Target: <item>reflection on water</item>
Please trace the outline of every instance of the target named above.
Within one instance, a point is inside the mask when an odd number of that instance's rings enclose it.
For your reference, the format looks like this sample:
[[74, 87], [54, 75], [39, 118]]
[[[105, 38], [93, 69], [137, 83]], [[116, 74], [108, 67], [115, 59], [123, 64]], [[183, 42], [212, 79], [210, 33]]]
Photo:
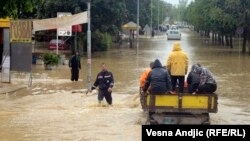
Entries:
[[[107, 65], [109, 70], [113, 73], [115, 80], [115, 85], [113, 95], [114, 104], [112, 107], [108, 106], [99, 106], [97, 103], [97, 95], [80, 92], [72, 93], [72, 91], [86, 88], [86, 57], [84, 56], [81, 61], [83, 67], [80, 72], [80, 80], [77, 82], [70, 82], [70, 68], [66, 65], [61, 65], [55, 70], [49, 71], [45, 71], [42, 65], [33, 66], [33, 86], [29, 89], [25, 89], [16, 93], [0, 95], [0, 137], [4, 140], [94, 140], [107, 140], [114, 141], [121, 140], [136, 141], [141, 140], [141, 124], [144, 123], [145, 115], [142, 111], [139, 102], [138, 90], [140, 74], [148, 67], [149, 63], [157, 58], [165, 65], [167, 57], [172, 50], [172, 45], [175, 41], [167, 41], [165, 37], [150, 39], [141, 39], [138, 56], [135, 49], [129, 49], [126, 43], [120, 48], [113, 49], [107, 52], [101, 52], [92, 54], [92, 83], [100, 69], [99, 66], [104, 61]], [[219, 107], [219, 112], [215, 114], [211, 114], [213, 124], [250, 124], [250, 109], [248, 103], [250, 99], [249, 93], [250, 89], [249, 85], [250, 75], [248, 72], [250, 65], [249, 56], [240, 55], [237, 51], [224, 47], [215, 47], [205, 43], [193, 33], [184, 30], [181, 42], [182, 48], [188, 54], [190, 62], [190, 68], [192, 64], [198, 63], [210, 69], [216, 78], [218, 83]], [[14, 83], [23, 83], [25, 76], [19, 75], [13, 77]]]

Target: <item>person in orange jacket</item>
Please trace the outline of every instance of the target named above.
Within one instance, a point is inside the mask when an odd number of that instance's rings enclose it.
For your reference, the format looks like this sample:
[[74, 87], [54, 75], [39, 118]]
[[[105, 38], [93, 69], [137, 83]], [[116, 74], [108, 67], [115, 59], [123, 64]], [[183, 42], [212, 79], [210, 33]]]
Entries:
[[149, 73], [151, 72], [154, 62], [152, 62], [149, 64], [149, 68], [148, 68], [144, 71], [140, 77], [140, 87], [141, 89], [145, 86], [144, 85]]
[[141, 74], [140, 79], [140, 87], [139, 91], [142, 96], [140, 98], [141, 105], [142, 107], [146, 105], [145, 104], [143, 98], [142, 98], [145, 93], [143, 91], [144, 86], [147, 78], [153, 67], [154, 63], [155, 62], [151, 62], [149, 65], [149, 68], [148, 68]]

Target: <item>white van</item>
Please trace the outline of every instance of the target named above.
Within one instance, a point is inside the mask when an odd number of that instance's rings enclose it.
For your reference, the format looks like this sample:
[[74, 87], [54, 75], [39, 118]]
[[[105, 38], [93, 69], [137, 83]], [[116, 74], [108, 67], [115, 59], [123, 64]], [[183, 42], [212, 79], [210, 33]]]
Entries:
[[169, 29], [171, 30], [168, 30], [166, 34], [167, 34], [167, 39], [169, 40], [173, 39], [171, 40], [181, 40], [181, 32], [180, 31], [176, 29], [175, 30]]

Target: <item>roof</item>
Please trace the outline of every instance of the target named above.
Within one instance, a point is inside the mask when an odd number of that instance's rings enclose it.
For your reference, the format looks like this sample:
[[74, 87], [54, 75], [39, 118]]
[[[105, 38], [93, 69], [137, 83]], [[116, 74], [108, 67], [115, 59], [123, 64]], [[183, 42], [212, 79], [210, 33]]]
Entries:
[[[131, 21], [129, 22], [128, 23], [123, 25], [122, 28], [125, 29], [132, 29], [136, 30], [137, 28], [137, 24]], [[139, 30], [141, 28], [139, 25]]]

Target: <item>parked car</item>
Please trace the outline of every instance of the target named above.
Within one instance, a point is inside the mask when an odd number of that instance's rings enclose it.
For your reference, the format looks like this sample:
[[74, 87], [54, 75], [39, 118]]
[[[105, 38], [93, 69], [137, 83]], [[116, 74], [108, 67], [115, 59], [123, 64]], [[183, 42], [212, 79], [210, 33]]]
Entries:
[[[60, 39], [58, 39], [58, 50], [66, 50], [70, 49], [70, 45], [65, 41]], [[57, 40], [56, 39], [52, 39], [49, 43], [48, 49], [50, 50], [54, 50], [57, 49]]]
[[173, 39], [174, 40], [181, 40], [181, 32], [180, 31], [175, 29], [173, 30], [172, 31], [171, 29], [167, 31], [167, 39], [169, 40]]
[[178, 30], [178, 26], [176, 25], [171, 25], [169, 29], [172, 30]]

